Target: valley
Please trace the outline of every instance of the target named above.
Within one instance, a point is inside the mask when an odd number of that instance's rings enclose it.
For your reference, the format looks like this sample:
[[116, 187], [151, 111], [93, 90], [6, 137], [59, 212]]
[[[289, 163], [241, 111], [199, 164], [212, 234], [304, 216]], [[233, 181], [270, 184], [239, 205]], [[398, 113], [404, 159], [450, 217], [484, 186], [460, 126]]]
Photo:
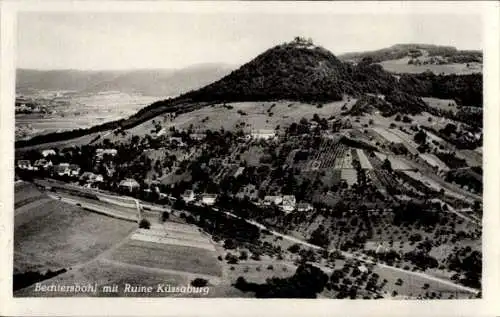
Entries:
[[[483, 186], [482, 75], [474, 71], [455, 74], [388, 70], [387, 62], [412, 56], [414, 62], [452, 66], [479, 57], [476, 52], [457, 52], [448, 48], [396, 46], [398, 51], [339, 57], [299, 36], [292, 41], [271, 48], [234, 71], [207, 85], [164, 100], [147, 102], [147, 98], [120, 93], [74, 96], [55, 100], [62, 103], [56, 116], [75, 117], [67, 127], [81, 125], [82, 129], [57, 133], [65, 124], [63, 119], [53, 120], [45, 134], [16, 142], [16, 200], [15, 273], [24, 278], [34, 271], [40, 283], [71, 283], [80, 279], [92, 284], [143, 282], [152, 287], [164, 279], [177, 286], [187, 285], [209, 287], [208, 297], [399, 299], [466, 299], [481, 298]], [[16, 296], [34, 296], [35, 283], [21, 279]], [[112, 295], [97, 291], [89, 296], [130, 296], [122, 291]], [[79, 254], [78, 247], [91, 243], [93, 252]], [[160, 294], [154, 296], [206, 296], [198, 294]], [[54, 241], [68, 241], [54, 253]], [[38, 120], [40, 127], [55, 116]], [[33, 223], [42, 223], [44, 228], [35, 231]], [[19, 125], [29, 121], [19, 114]], [[79, 256], [65, 258], [71, 252]], [[41, 205], [44, 213], [36, 214]]]

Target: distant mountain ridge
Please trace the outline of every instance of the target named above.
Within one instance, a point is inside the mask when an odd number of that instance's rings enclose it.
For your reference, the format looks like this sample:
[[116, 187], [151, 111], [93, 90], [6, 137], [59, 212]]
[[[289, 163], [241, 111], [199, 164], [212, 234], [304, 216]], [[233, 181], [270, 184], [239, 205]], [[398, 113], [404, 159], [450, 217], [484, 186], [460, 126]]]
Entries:
[[40, 70], [18, 69], [16, 76], [16, 91], [21, 93], [33, 90], [58, 90], [75, 91], [85, 93], [95, 93], [105, 91], [117, 91], [140, 94], [147, 96], [176, 96], [191, 90], [200, 88], [228, 74], [235, 66], [224, 64], [201, 64], [179, 69], [154, 69], [95, 71], [69, 70]]
[[447, 46], [427, 44], [396, 44], [386, 48], [371, 51], [347, 53], [339, 55], [339, 59], [343, 61], [358, 62], [365, 58], [369, 58], [376, 63], [391, 60], [400, 59], [406, 57], [414, 57], [418, 56], [422, 50], [432, 57], [440, 56], [450, 63], [459, 63], [482, 62], [483, 55], [480, 50], [459, 50], [452, 46]]

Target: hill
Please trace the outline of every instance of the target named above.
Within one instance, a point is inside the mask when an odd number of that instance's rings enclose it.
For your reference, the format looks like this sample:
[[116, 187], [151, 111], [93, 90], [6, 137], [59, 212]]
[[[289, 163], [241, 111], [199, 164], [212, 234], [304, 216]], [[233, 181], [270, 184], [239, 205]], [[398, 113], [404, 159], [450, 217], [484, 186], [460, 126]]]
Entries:
[[25, 93], [35, 90], [59, 90], [74, 91], [84, 93], [94, 93], [106, 91], [118, 91], [126, 93], [134, 93], [149, 96], [177, 96], [185, 92], [202, 87], [228, 74], [233, 67], [225, 64], [200, 64], [181, 69], [156, 69], [134, 70], [104, 71], [60, 70], [53, 70], [49, 71], [22, 69], [17, 70], [16, 79], [16, 90], [20, 93]]
[[443, 58], [443, 62], [452, 63], [459, 63], [482, 62], [482, 52], [475, 50], [458, 50], [456, 47], [425, 44], [397, 44], [390, 47], [372, 51], [347, 53], [339, 55], [339, 59], [343, 61], [359, 62], [366, 58], [370, 58], [374, 62], [378, 63], [383, 61], [399, 59], [406, 57], [417, 58], [422, 56], [437, 57]]
[[354, 66], [343, 63], [329, 51], [308, 41], [297, 37], [294, 41], [271, 48], [222, 79], [199, 90], [188, 93], [184, 96], [197, 101], [245, 101], [285, 99], [320, 102], [341, 100], [343, 94], [350, 94], [355, 95], [366, 91], [383, 93], [389, 91], [391, 86], [395, 83], [395, 79], [376, 65], [363, 64], [358, 66]]
[[366, 94], [384, 95], [389, 105], [381, 111], [389, 115], [395, 112], [416, 114], [426, 110], [426, 105], [419, 97], [431, 97], [453, 99], [462, 106], [482, 107], [482, 74], [458, 75], [436, 75], [432, 73], [393, 75], [371, 59], [364, 59], [356, 64], [343, 62], [327, 50], [301, 38], [297, 38], [293, 41], [271, 48], [221, 79], [200, 89], [188, 92], [178, 97], [156, 102], [142, 109], [129, 118], [111, 122], [91, 128], [35, 137], [30, 140], [16, 142], [16, 147], [70, 139], [96, 132], [119, 129], [129, 129], [166, 112], [179, 114], [192, 111], [215, 103], [249, 101], [269, 101], [284, 100], [299, 101], [311, 104], [320, 104], [341, 100], [346, 95], [358, 98]]

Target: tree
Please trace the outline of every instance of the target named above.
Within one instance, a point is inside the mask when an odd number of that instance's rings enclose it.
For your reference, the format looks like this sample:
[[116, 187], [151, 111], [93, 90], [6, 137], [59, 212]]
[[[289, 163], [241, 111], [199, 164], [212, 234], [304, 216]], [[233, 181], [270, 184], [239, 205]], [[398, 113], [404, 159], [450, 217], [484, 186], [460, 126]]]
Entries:
[[420, 130], [415, 134], [414, 138], [415, 142], [419, 144], [424, 144], [426, 141], [427, 137], [426, 133], [422, 130]]
[[301, 249], [299, 244], [294, 244], [288, 248], [288, 252], [289, 251], [292, 253], [298, 253], [300, 250]]
[[208, 283], [209, 282], [205, 279], [201, 278], [198, 278], [194, 279], [191, 283], [192, 286], [197, 287], [205, 287]]
[[383, 163], [382, 166], [383, 169], [390, 171], [392, 171], [392, 166], [390, 161], [386, 158]]
[[150, 229], [151, 224], [150, 223], [147, 219], [142, 219], [139, 224], [139, 228], [146, 229]]
[[241, 251], [240, 254], [239, 259], [242, 260], [247, 260], [248, 258], [248, 253], [245, 251]]
[[167, 211], [163, 211], [162, 214], [162, 218], [161, 216], [162, 222], [164, 222], [169, 219], [169, 213]]

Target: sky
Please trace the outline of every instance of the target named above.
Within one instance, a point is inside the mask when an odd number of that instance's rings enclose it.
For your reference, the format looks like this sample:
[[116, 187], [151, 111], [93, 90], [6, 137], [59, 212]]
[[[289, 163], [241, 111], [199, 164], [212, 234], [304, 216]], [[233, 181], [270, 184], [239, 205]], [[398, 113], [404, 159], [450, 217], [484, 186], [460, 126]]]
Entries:
[[17, 67], [36, 69], [73, 69], [96, 70], [153, 68], [182, 68], [197, 64], [210, 63], [220, 63], [239, 65], [247, 62], [270, 47], [290, 41], [296, 36], [311, 37], [315, 43], [337, 54], [378, 49], [401, 43], [417, 43], [449, 45], [462, 49], [482, 49], [481, 37], [482, 31], [480, 16], [474, 15], [408, 15], [397, 14], [357, 15], [279, 13], [275, 12], [269, 14], [242, 12], [199, 13], [191, 12], [134, 13], [84, 12], [76, 13], [22, 12], [18, 14], [17, 31]]

